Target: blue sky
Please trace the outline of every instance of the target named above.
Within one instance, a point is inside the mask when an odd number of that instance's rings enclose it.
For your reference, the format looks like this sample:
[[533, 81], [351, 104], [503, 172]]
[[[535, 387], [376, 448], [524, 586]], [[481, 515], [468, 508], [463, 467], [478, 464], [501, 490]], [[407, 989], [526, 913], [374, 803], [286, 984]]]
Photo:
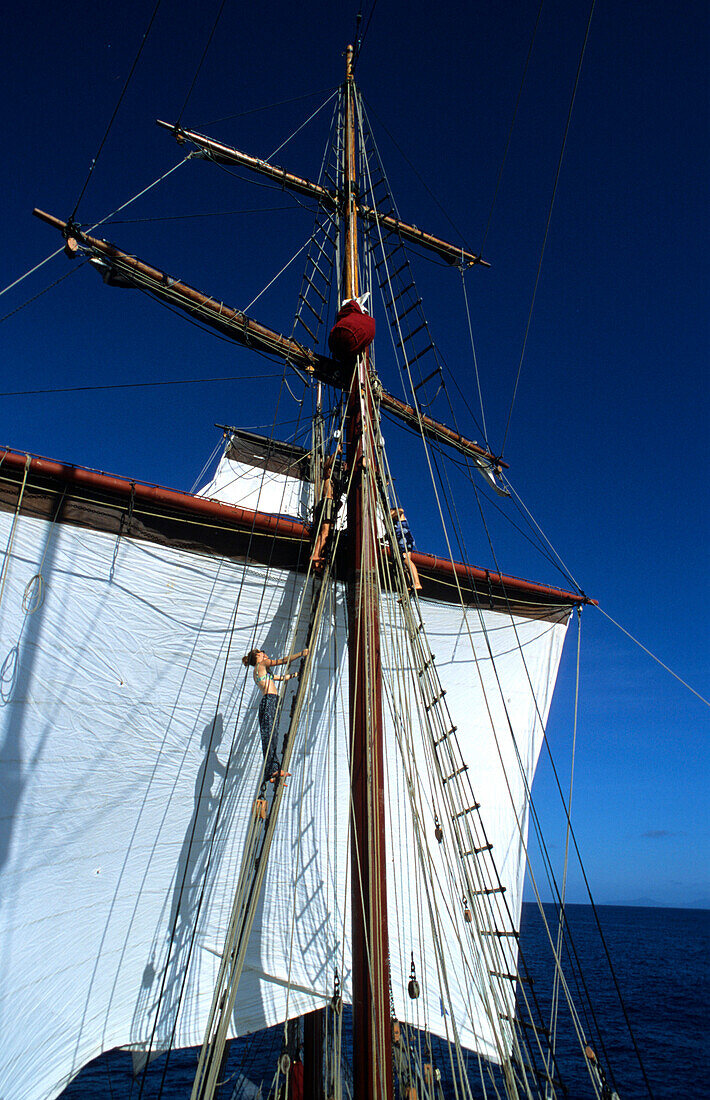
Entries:
[[[505, 454], [512, 482], [584, 591], [706, 698], [710, 694], [706, 603], [708, 538], [708, 181], [707, 10], [690, 1], [680, 11], [654, 0], [646, 5], [597, 4], [571, 125]], [[91, 271], [81, 270], [0, 324], [4, 364], [0, 440], [19, 449], [189, 490], [218, 440], [215, 422], [270, 429], [279, 387], [268, 364], [199, 331], [138, 294], [106, 290]], [[591, 607], [583, 614], [580, 701], [573, 819], [596, 901], [710, 905], [707, 805], [709, 709]], [[406, 5], [378, 0], [356, 73], [402, 217], [448, 239], [478, 248], [486, 225], [537, 9], [536, 3]], [[60, 244], [55, 234], [30, 216], [35, 204], [63, 218], [71, 214], [151, 14], [153, 3], [131, 0], [115, 9], [72, 1], [59, 7], [29, 2], [7, 19], [1, 51], [6, 161], [0, 184], [5, 212], [1, 290]], [[553, 1], [545, 5], [484, 253], [493, 266], [466, 276], [491, 445], [502, 445], [588, 7]], [[272, 154], [342, 79], [344, 46], [352, 37], [355, 6], [319, 3], [297, 6], [267, 1], [254, 8], [228, 4], [182, 120], [260, 157]], [[185, 165], [121, 217], [152, 220], [107, 226], [107, 238], [232, 305], [245, 307], [308, 237], [312, 215], [288, 197], [198, 162]], [[174, 120], [181, 110], [218, 7], [165, 0], [76, 216], [87, 225], [103, 217], [177, 163], [179, 150], [153, 119]], [[475, 405], [474, 378], [459, 274], [424, 261], [415, 269], [430, 322], [453, 376]], [[390, 456], [420, 549], [442, 549], [442, 536], [405, 437], [391, 429]], [[560, 574], [486, 505], [497, 561], [506, 572], [562, 585]], [[563, 777], [569, 768], [576, 641], [570, 632], [549, 725], [549, 741]], [[317, 174], [329, 107], [274, 159], [298, 173]], [[250, 312], [281, 331], [290, 331], [300, 271], [297, 263]], [[225, 376], [241, 382], [17, 397], [7, 391]], [[2, 318], [72, 269], [62, 255], [0, 299]], [[471, 494], [459, 486], [469, 560], [495, 564]], [[559, 824], [551, 778], [543, 765], [535, 787], [541, 818]], [[283, 395], [277, 413], [280, 434], [287, 435], [298, 409]], [[399, 391], [384, 348], [377, 360], [385, 385]], [[571, 875], [570, 898], [584, 901], [578, 874]], [[480, 439], [478, 428], [461, 418], [461, 429]], [[234, 210], [221, 218], [183, 216]]]

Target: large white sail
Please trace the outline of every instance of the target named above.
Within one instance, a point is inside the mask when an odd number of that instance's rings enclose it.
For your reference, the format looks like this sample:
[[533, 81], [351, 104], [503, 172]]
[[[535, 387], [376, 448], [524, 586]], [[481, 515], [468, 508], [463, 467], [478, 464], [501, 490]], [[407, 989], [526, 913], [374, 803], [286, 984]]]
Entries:
[[[201, 1043], [263, 758], [256, 720], [257, 691], [238, 658], [255, 644], [278, 656], [289, 646], [304, 576], [23, 516], [9, 539], [14, 517], [1, 513], [0, 545], [11, 548], [0, 609], [2, 679], [0, 717], [0, 1096], [54, 1098], [81, 1067], [104, 1050], [123, 1045], [183, 1046]], [[248, 1032], [327, 1003], [337, 968], [349, 993], [347, 682], [344, 597], [336, 584], [330, 622], [315, 644], [314, 679], [292, 759], [291, 771], [233, 1019], [233, 1034]], [[526, 796], [517, 758], [532, 780], [566, 624], [462, 609], [423, 600], [423, 614], [511, 908], [517, 917], [521, 903]], [[470, 929], [450, 906], [445, 883], [452, 870], [425, 817], [412, 826], [410, 789], [426, 781], [424, 733], [412, 722], [408, 748], [402, 744], [400, 705], [385, 690], [386, 750], [390, 807], [389, 889], [393, 996], [396, 1013], [446, 1035], [455, 1020], [462, 1043], [496, 1057], [489, 1010], [475, 992], [478, 962]], [[395, 603], [385, 603], [382, 656], [391, 682], [398, 629]], [[433, 889], [446, 978], [427, 914], [426, 889]], [[405, 991], [414, 950], [423, 996], [410, 1004]], [[431, 886], [412, 886], [421, 879], [422, 844]]]

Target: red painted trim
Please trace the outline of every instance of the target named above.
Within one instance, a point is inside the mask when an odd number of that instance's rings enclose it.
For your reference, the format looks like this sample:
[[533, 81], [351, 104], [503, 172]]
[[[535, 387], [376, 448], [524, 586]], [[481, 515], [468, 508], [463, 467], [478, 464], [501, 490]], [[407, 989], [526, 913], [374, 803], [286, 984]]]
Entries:
[[523, 590], [528, 593], [534, 593], [557, 599], [562, 603], [567, 602], [596, 604], [599, 602], [582, 595], [572, 593], [552, 587], [524, 580], [459, 562], [452, 563], [449, 559], [443, 559], [433, 555], [415, 551], [410, 555], [418, 569], [438, 573], [444, 572], [451, 576], [455, 575], [462, 581], [473, 579], [514, 590]]
[[[174, 510], [195, 518], [219, 519], [224, 525], [261, 533], [310, 541], [310, 528], [301, 522], [250, 510], [155, 485], [146, 484], [37, 456], [31, 456], [30, 471], [36, 475], [55, 479], [62, 483], [130, 499], [132, 492], [135, 500]], [[417, 567], [444, 580], [458, 578], [463, 581], [474, 579], [502, 587], [519, 594], [539, 595], [560, 603], [589, 604], [596, 605], [597, 601], [584, 596], [462, 563], [415, 551], [412, 556]], [[5, 448], [0, 451], [0, 475], [3, 468], [23, 471], [28, 454]]]
[[[133, 494], [134, 500], [171, 508], [198, 517], [218, 518], [226, 524], [254, 530], [259, 532], [310, 540], [310, 530], [305, 524], [290, 519], [249, 510], [233, 505], [158, 486], [136, 482], [95, 471], [38, 457], [32, 457], [30, 467], [32, 473], [42, 476], [54, 478], [64, 483], [101, 491], [128, 498]], [[27, 454], [6, 450], [0, 453], [0, 474], [3, 467], [23, 470]]]

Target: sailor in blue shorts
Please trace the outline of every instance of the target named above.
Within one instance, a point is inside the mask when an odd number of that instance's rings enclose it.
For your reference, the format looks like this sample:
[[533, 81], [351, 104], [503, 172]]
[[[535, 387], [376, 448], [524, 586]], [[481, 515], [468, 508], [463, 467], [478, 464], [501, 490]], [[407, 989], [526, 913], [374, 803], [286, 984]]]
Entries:
[[422, 587], [416, 566], [410, 556], [415, 547], [415, 543], [404, 512], [403, 508], [392, 508], [390, 512], [393, 522], [398, 547], [409, 568], [414, 590], [420, 591]]

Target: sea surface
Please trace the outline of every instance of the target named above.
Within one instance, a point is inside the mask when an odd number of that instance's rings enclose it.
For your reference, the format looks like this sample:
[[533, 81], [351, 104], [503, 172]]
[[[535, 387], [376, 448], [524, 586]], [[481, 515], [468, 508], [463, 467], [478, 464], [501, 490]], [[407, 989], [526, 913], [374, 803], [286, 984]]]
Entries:
[[[568, 906], [568, 918], [575, 949], [581, 962], [603, 1046], [594, 1045], [620, 1100], [692, 1100], [710, 1097], [708, 1017], [710, 1013], [710, 910], [600, 906], [597, 913], [613, 968], [612, 978], [591, 906]], [[131, 1056], [117, 1050], [89, 1064], [62, 1094], [62, 1100], [116, 1100], [130, 1096], [134, 1100], [188, 1100], [197, 1059], [196, 1050], [171, 1053], [167, 1069], [165, 1055], [152, 1062], [143, 1081], [133, 1081]], [[282, 1027], [232, 1042], [224, 1076], [230, 1083], [220, 1094], [220, 1100], [246, 1100], [250, 1091], [234, 1090], [242, 1075], [263, 1085], [266, 1097], [280, 1050]], [[544, 1011], [550, 974], [544, 929], [536, 906], [527, 904], [523, 909], [521, 947]], [[566, 1057], [574, 1045], [569, 1027], [561, 1025], [558, 1048], [562, 1076], [570, 1100], [586, 1100], [594, 1095], [582, 1061]], [[472, 1096], [477, 1099], [483, 1095], [474, 1058], [471, 1064]], [[444, 1051], [440, 1058], [445, 1095], [454, 1095], [446, 1089]], [[626, 1011], [621, 1010], [617, 987]], [[350, 1033], [346, 1016], [346, 1043]]]

